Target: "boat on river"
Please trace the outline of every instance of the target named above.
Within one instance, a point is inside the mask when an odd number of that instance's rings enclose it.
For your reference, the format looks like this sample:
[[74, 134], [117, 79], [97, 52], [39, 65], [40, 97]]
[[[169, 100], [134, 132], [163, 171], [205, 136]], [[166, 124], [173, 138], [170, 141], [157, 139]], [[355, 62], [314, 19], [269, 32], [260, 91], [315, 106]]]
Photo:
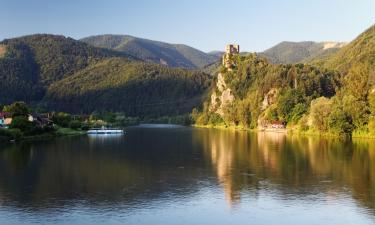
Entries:
[[105, 134], [123, 134], [124, 132], [124, 130], [116, 128], [110, 128], [103, 127], [99, 128], [94, 128], [87, 131], [87, 134], [96, 134], [100, 135]]

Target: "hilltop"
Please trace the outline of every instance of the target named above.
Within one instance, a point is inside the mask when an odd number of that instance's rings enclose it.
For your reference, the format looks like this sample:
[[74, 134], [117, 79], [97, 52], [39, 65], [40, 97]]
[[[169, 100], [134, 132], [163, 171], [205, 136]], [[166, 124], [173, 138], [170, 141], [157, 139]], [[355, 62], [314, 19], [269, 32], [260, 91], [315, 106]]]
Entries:
[[172, 44], [135, 37], [127, 35], [100, 35], [96, 36], [92, 36], [81, 39], [84, 42], [96, 47], [105, 48], [128, 54], [147, 62], [156, 63], [173, 67], [181, 67], [191, 69], [201, 68], [220, 59], [220, 56], [213, 54], [208, 54], [186, 45], [178, 44]]
[[295, 63], [308, 62], [317, 59], [324, 59], [328, 57], [336, 52], [346, 44], [342, 42], [314, 42], [310, 41], [300, 42], [290, 42], [284, 41], [271, 48], [260, 53], [260, 54], [268, 59], [271, 63], [278, 64], [291, 64]]
[[[176, 69], [145, 62], [123, 52], [102, 48], [94, 47], [83, 42], [67, 37], [55, 35], [39, 34], [5, 40], [0, 43], [6, 54], [0, 59], [0, 105], [7, 104], [16, 101], [22, 101], [45, 107], [51, 110], [62, 110], [70, 112], [90, 113], [95, 110], [110, 111], [124, 110], [128, 113], [150, 116], [168, 115], [189, 112], [194, 107], [199, 105], [200, 101], [193, 101], [183, 106], [179, 107], [185, 99], [194, 98], [199, 99], [208, 85], [209, 75], [193, 71], [189, 71], [182, 69]], [[151, 104], [161, 104], [158, 109], [150, 107], [139, 107]], [[168, 101], [168, 106], [159, 103]], [[131, 108], [132, 111], [123, 109], [123, 107]]]
[[276, 129], [274, 127], [286, 127], [292, 131], [333, 135], [373, 136], [375, 131], [375, 24], [342, 48], [342, 44], [330, 43], [320, 44], [320, 47], [312, 42], [296, 44], [284, 43], [278, 46], [279, 50], [287, 50], [291, 53], [296, 52], [301, 52], [300, 57], [292, 60], [300, 60], [307, 55], [305, 49], [323, 49], [327, 50], [338, 48], [323, 57], [319, 57], [307, 63], [285, 64], [275, 64], [261, 54], [250, 54], [246, 56], [235, 54], [229, 55], [230, 64], [221, 66], [216, 82], [211, 91], [211, 98], [207, 100], [201, 113], [195, 110], [194, 114], [197, 124], [206, 125], [233, 126], [245, 128]]

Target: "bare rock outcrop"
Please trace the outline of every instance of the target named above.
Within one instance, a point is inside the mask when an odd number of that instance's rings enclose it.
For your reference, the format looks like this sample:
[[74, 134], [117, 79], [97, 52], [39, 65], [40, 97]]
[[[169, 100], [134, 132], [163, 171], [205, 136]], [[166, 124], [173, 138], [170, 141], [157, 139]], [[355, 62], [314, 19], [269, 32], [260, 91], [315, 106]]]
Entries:
[[224, 77], [222, 73], [218, 73], [218, 80], [216, 84], [217, 88], [217, 92], [213, 92], [211, 96], [211, 100], [210, 111], [216, 112], [217, 113], [222, 116], [224, 115], [224, 108], [228, 105], [234, 101], [234, 96], [230, 88], [228, 88], [225, 82]]

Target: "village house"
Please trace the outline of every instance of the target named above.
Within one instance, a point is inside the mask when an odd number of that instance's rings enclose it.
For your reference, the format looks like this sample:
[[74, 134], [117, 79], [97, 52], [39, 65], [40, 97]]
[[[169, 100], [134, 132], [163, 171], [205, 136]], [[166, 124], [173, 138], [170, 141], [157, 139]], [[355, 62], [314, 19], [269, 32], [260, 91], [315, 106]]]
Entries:
[[[48, 127], [52, 127], [53, 125], [53, 121], [46, 115], [37, 114], [33, 113], [28, 115], [28, 121], [33, 122], [39, 127], [43, 128]], [[13, 119], [10, 114], [11, 113], [4, 112], [0, 112], [0, 128], [8, 128], [10, 124], [11, 124]]]
[[45, 115], [33, 113], [28, 115], [28, 119], [30, 122], [34, 122], [37, 126], [42, 128], [47, 127], [52, 127], [53, 125], [53, 121], [49, 119], [47, 115]]
[[6, 128], [11, 124], [12, 120], [12, 118], [11, 118], [9, 113], [5, 112], [0, 112], [0, 127], [5, 128]]

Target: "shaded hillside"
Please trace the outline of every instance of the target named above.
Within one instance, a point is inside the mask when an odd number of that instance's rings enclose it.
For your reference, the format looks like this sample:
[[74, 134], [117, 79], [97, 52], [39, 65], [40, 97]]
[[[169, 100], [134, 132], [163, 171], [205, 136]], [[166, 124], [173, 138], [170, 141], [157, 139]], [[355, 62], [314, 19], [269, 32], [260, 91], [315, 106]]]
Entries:
[[51, 35], [32, 35], [3, 41], [0, 44], [3, 55], [0, 59], [0, 104], [8, 104], [15, 101], [23, 101], [37, 105], [42, 104], [50, 110], [63, 110], [69, 112], [79, 112], [90, 113], [95, 110], [106, 111], [123, 111], [134, 116], [138, 114], [146, 116], [171, 115], [188, 112], [200, 103], [200, 97], [209, 85], [209, 75], [198, 72], [192, 72], [181, 69], [173, 69], [163, 66], [134, 60], [134, 57], [121, 52], [91, 46], [83, 42], [61, 36]]
[[185, 45], [164, 43], [164, 42], [155, 41], [124, 35], [100, 35], [96, 36], [91, 36], [80, 40], [93, 46], [111, 49], [131, 55], [147, 62], [151, 62], [169, 66], [172, 67], [195, 68], [201, 68], [218, 60], [219, 58], [215, 55], [208, 54], [193, 48]]
[[103, 111], [120, 111], [132, 116], [149, 116], [176, 115], [189, 112], [201, 103], [201, 98], [206, 89], [211, 84], [208, 75], [197, 71], [189, 71], [181, 69], [172, 69], [159, 65], [125, 60], [118, 58], [112, 58], [95, 63], [71, 76], [67, 78], [55, 83], [49, 88], [45, 101], [49, 107], [65, 111], [69, 110], [78, 113], [82, 112]]
[[339, 42], [318, 42], [320, 43], [308, 41], [306, 42], [282, 42], [275, 46], [259, 54], [265, 56], [271, 63], [280, 64], [290, 64], [302, 62], [310, 61], [314, 59], [326, 58], [330, 55], [338, 51], [344, 44]]
[[9, 103], [16, 100], [23, 100], [28, 102], [40, 100], [43, 97], [44, 89], [54, 82], [70, 75], [79, 70], [84, 68], [90, 63], [109, 57], [119, 56], [124, 54], [109, 50], [92, 47], [84, 43], [63, 36], [38, 34], [11, 39], [7, 39], [1, 42], [3, 57], [0, 58], [0, 78], [2, 82], [0, 84], [0, 103]]

